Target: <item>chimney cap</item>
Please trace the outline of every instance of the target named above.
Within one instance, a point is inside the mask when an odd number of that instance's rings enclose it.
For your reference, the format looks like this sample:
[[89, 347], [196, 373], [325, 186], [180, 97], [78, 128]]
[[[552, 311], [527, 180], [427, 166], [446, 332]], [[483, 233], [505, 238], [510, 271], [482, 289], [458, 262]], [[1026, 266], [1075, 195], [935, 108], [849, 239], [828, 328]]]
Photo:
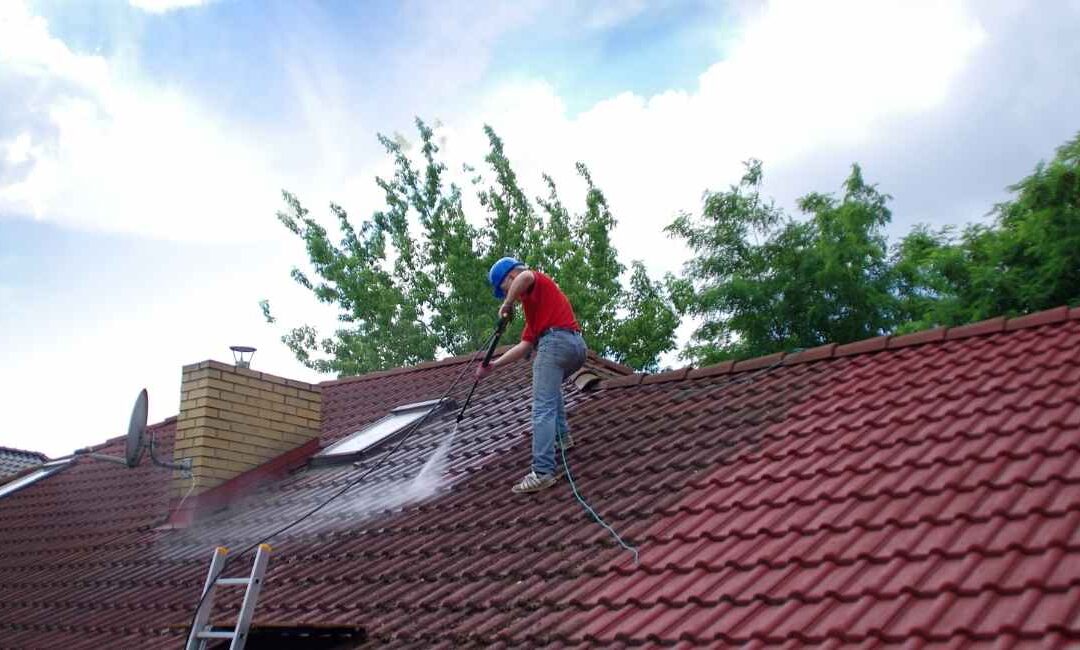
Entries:
[[235, 364], [237, 368], [250, 368], [250, 363], [256, 349], [255, 347], [234, 345], [229, 347], [233, 354]]

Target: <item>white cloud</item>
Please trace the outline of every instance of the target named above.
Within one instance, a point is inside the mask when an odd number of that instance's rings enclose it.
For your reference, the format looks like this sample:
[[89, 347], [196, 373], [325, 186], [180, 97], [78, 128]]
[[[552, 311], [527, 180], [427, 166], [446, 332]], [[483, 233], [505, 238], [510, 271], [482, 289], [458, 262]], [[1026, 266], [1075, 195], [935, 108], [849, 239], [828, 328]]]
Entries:
[[297, 180], [273, 164], [273, 150], [255, 133], [246, 132], [200, 106], [178, 89], [140, 81], [122, 64], [72, 51], [49, 32], [46, 22], [18, 3], [5, 3], [0, 11], [0, 92], [12, 95], [5, 110], [14, 120], [15, 136], [0, 145], [0, 213], [28, 215], [79, 228], [141, 234], [157, 238], [220, 241], [261, 237], [268, 229], [254, 226], [266, 224], [279, 206], [277, 189]]
[[636, 17], [645, 11], [649, 6], [645, 0], [608, 0], [607, 2], [601, 3], [583, 8], [584, 14], [582, 22], [587, 29], [606, 29]]
[[129, 0], [129, 4], [134, 7], [150, 13], [160, 14], [175, 10], [196, 7], [208, 4], [214, 0]]
[[737, 181], [744, 159], [757, 156], [771, 165], [784, 164], [817, 149], [870, 142], [877, 124], [898, 117], [932, 110], [948, 99], [950, 86], [986, 38], [978, 22], [959, 2], [780, 2], [772, 2], [747, 16], [725, 59], [704, 71], [693, 91], [671, 90], [646, 97], [627, 91], [602, 101], [580, 114], [571, 116], [555, 88], [543, 80], [517, 82], [492, 91], [469, 116], [448, 120], [446, 152], [456, 161], [478, 163], [486, 150], [480, 124], [490, 122], [504, 139], [520, 178], [539, 192], [541, 171], [547, 171], [565, 188], [564, 202], [581, 207], [572, 163], [586, 161], [621, 222], [614, 239], [626, 259], [645, 259], [654, 271], [676, 270], [685, 254], [679, 245], [666, 239], [661, 230], [680, 209], [697, 209], [702, 190]]
[[32, 77], [57, 77], [63, 80], [80, 82], [91, 86], [99, 84], [107, 77], [107, 65], [102, 58], [94, 56], [82, 56], [72, 53], [63, 42], [50, 36], [46, 21], [41, 17], [32, 15], [24, 4], [17, 2], [4, 2], [0, 7], [0, 65], [11, 68], [17, 73]]
[[31, 140], [30, 133], [22, 132], [11, 141], [5, 145], [6, 153], [6, 161], [10, 164], [15, 165], [29, 161], [31, 158]]
[[[702, 189], [736, 179], [740, 161], [754, 155], [775, 166], [818, 148], [868, 140], [875, 124], [894, 116], [929, 110], [946, 99], [950, 83], [985, 37], [978, 24], [959, 3], [857, 2], [774, 2], [747, 16], [725, 59], [706, 70], [693, 90], [672, 90], [647, 97], [625, 91], [571, 117], [556, 89], [541, 79], [499, 87], [446, 123], [447, 152], [455, 162], [479, 163], [486, 147], [480, 125], [490, 121], [505, 139], [520, 176], [539, 191], [539, 172], [548, 171], [571, 193], [579, 186], [572, 162], [586, 161], [623, 222], [616, 239], [626, 256], [654, 261], [654, 269], [674, 269], [679, 248], [659, 233], [677, 210], [695, 208]], [[15, 183], [0, 175], [0, 209], [31, 214], [79, 227], [138, 233], [156, 237], [221, 241], [265, 234], [268, 216], [279, 207], [276, 189], [289, 186], [314, 206], [332, 197], [357, 214], [367, 214], [380, 200], [366, 175], [382, 162], [364, 162], [340, 143], [340, 132], [350, 123], [346, 95], [333, 91], [346, 83], [339, 71], [299, 69], [290, 72], [299, 105], [304, 106], [313, 164], [300, 171], [281, 167], [291, 156], [198, 105], [179, 90], [119, 75], [115, 62], [73, 52], [49, 33], [45, 22], [13, 4], [0, 39], [0, 60], [9, 76], [43, 78], [55, 82], [46, 113], [34, 116], [48, 128], [24, 129], [7, 146], [7, 158], [23, 160]], [[532, 9], [494, 18], [482, 29], [488, 42], [502, 25], [518, 25]], [[620, 6], [619, 16], [640, 10], [632, 1]], [[483, 61], [483, 52], [476, 51], [469, 60]], [[350, 205], [350, 196], [366, 200]]]
[[[75, 228], [137, 234], [154, 238], [211, 242], [280, 236], [271, 225], [273, 213], [281, 207], [278, 190], [288, 188], [318, 210], [330, 200], [345, 202], [357, 173], [367, 171], [366, 158], [375, 148], [373, 128], [366, 128], [349, 75], [332, 56], [301, 40], [287, 45], [304, 53], [290, 58], [283, 71], [301, 119], [257, 133], [247, 122], [230, 120], [180, 88], [140, 78], [136, 61], [106, 59], [76, 52], [50, 33], [47, 22], [16, 1], [0, 7], [0, 97], [12, 97], [0, 112], [0, 215], [30, 216]], [[501, 32], [522, 24], [536, 9], [535, 1], [487, 12], [467, 4], [451, 14], [423, 3], [403, 8], [415, 21], [422, 45], [388, 55], [387, 65], [413, 80], [404, 89], [423, 88], [429, 100], [457, 90], [482, 76], [490, 47]], [[384, 115], [383, 124], [397, 122], [403, 115]], [[386, 88], [385, 95], [392, 96], [400, 89]]]

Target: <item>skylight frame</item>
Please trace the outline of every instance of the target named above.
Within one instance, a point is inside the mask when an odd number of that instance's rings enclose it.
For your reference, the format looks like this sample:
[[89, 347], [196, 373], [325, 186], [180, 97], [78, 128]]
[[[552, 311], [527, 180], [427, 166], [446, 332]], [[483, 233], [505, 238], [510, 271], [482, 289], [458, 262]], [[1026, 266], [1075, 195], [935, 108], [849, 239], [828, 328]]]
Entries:
[[401, 405], [390, 410], [386, 415], [337, 441], [319, 452], [311, 458], [312, 465], [324, 465], [350, 462], [358, 459], [392, 439], [408, 427], [418, 421], [453, 408], [453, 400], [435, 399]]

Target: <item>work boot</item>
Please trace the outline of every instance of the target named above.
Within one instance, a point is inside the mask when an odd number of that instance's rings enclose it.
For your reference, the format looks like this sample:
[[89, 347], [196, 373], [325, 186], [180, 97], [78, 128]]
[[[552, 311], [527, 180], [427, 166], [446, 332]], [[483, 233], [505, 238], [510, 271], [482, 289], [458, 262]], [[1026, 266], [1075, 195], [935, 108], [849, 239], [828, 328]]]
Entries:
[[556, 482], [557, 478], [554, 474], [538, 474], [534, 471], [530, 471], [520, 482], [513, 486], [512, 491], [515, 493], [527, 493], [536, 492], [547, 488], [551, 486]]
[[569, 431], [557, 433], [556, 440], [559, 447], [564, 451], [573, 447], [574, 443], [573, 439]]

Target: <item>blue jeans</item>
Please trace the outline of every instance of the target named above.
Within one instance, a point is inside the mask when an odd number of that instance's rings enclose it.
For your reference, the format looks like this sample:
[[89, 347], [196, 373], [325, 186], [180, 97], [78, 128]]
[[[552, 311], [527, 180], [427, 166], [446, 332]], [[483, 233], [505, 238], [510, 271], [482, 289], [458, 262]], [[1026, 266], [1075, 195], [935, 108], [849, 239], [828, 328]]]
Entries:
[[586, 346], [580, 334], [559, 330], [555, 330], [540, 338], [536, 347], [536, 355], [533, 362], [533, 452], [532, 469], [538, 474], [553, 474], [556, 466], [555, 444], [556, 434], [568, 433], [568, 429], [562, 385], [566, 378], [583, 366], [586, 356]]

